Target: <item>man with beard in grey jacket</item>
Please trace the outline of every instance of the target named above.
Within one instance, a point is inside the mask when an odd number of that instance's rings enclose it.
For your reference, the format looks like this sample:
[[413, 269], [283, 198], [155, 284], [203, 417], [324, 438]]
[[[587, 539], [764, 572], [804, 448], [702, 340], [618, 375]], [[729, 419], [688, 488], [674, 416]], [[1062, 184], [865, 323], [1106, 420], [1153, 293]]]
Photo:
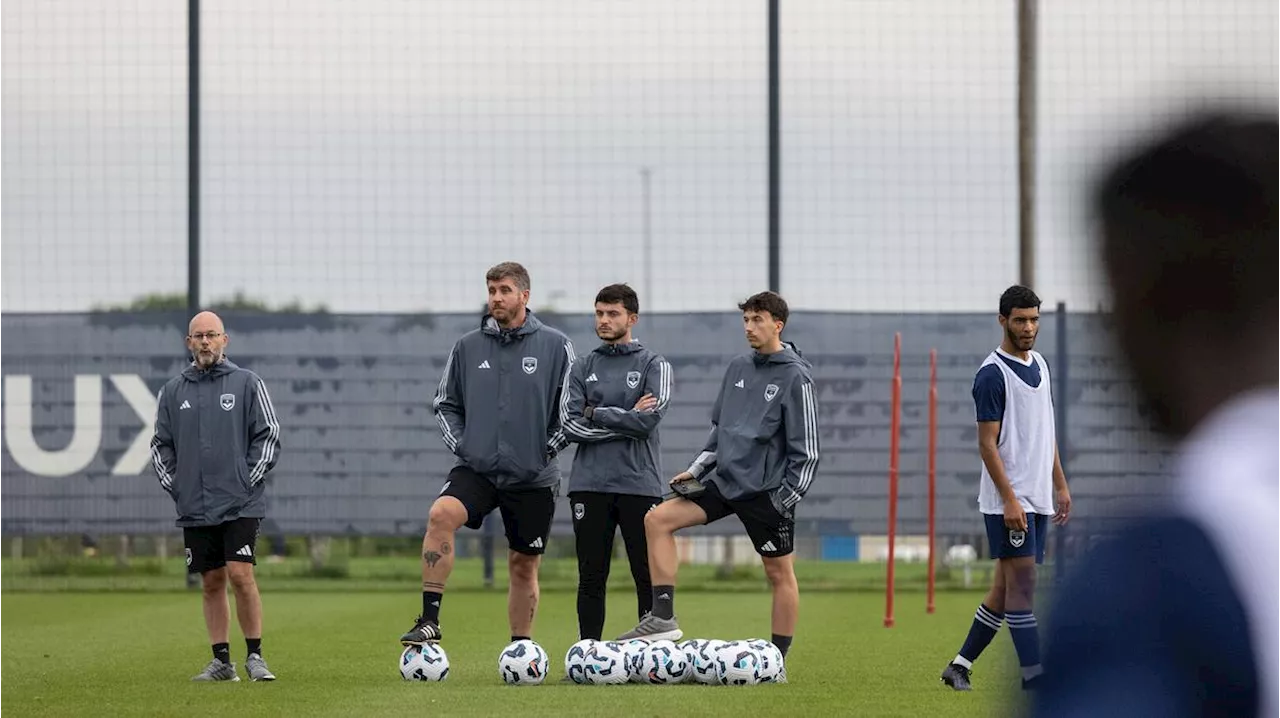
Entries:
[[488, 310], [479, 327], [463, 336], [450, 351], [433, 405], [446, 446], [458, 459], [430, 510], [422, 547], [422, 613], [400, 640], [405, 646], [438, 642], [442, 636], [438, 618], [447, 580], [453, 568], [455, 533], [461, 526], [479, 530], [486, 515], [499, 508], [508, 541], [509, 590], [508, 613], [512, 641], [530, 638], [539, 598], [538, 571], [554, 515], [560, 477], [556, 455], [568, 444], [560, 427], [560, 403], [563, 380], [574, 358], [572, 345], [564, 333], [543, 324], [528, 307], [531, 282], [527, 270], [516, 262], [503, 262], [487, 271]]
[[260, 522], [265, 516], [265, 479], [279, 459], [280, 427], [265, 384], [255, 373], [234, 364], [224, 354], [229, 339], [221, 319], [212, 312], [201, 312], [191, 320], [186, 341], [194, 360], [180, 375], [168, 381], [159, 392], [154, 436], [151, 443], [152, 464], [161, 485], [173, 498], [178, 516], [176, 525], [183, 528], [188, 571], [202, 577], [204, 614], [214, 658], [193, 681], [240, 681], [230, 658], [228, 581], [236, 594], [236, 613], [247, 644], [246, 674], [254, 681], [276, 680], [262, 657], [262, 606], [253, 570]]
[[596, 333], [603, 343], [572, 365], [561, 405], [561, 421], [566, 437], [577, 445], [569, 486], [579, 572], [577, 607], [580, 639], [601, 640], [605, 619], [606, 589], [616, 532], [620, 528], [637, 594], [637, 614], [641, 618], [650, 611], [652, 599], [644, 524], [645, 514], [660, 502], [662, 490], [658, 425], [665, 414], [672, 392], [672, 370], [669, 362], [631, 337], [638, 318], [639, 302], [635, 291], [623, 283], [601, 288], [595, 299]]
[[[676, 622], [673, 603], [678, 563], [674, 532], [684, 528], [713, 522], [733, 514], [739, 517], [759, 554], [773, 591], [772, 641], [785, 656], [790, 647], [798, 615], [799, 597], [793, 562], [794, 509], [811, 486], [819, 463], [818, 411], [810, 364], [780, 336], [790, 314], [785, 300], [774, 292], [761, 292], [741, 303], [746, 338], [753, 351], [730, 361], [712, 411], [712, 430], [705, 446], [688, 469], [670, 481], [681, 495], [646, 514], [645, 524], [653, 589], [653, 610], [636, 628], [617, 639], [678, 640], [683, 634]], [[702, 484], [690, 490], [691, 482]]]

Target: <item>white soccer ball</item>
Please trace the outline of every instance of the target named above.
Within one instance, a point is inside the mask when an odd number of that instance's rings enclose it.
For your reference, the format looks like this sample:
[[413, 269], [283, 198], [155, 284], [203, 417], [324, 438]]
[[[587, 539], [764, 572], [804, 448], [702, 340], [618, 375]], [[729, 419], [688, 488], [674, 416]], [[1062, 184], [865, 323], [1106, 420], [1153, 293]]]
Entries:
[[759, 638], [746, 640], [747, 645], [758, 652], [761, 658], [760, 669], [760, 683], [786, 683], [786, 676], [784, 658], [779, 648], [769, 641]]
[[686, 658], [690, 666], [690, 675], [693, 680], [701, 684], [711, 685], [719, 682], [716, 666], [716, 653], [720, 647], [725, 646], [725, 641], [714, 639], [691, 639], [681, 644], [686, 654]]
[[418, 681], [444, 681], [449, 673], [449, 659], [439, 644], [429, 643], [422, 645], [412, 645], [405, 648], [400, 658], [400, 669], [403, 679]]
[[684, 651], [670, 640], [660, 640], [649, 643], [641, 655], [641, 663], [638, 671], [643, 682], [656, 685], [660, 685], [680, 683], [688, 677], [690, 670]]
[[584, 685], [588, 682], [585, 671], [587, 654], [597, 642], [592, 639], [582, 639], [571, 646], [565, 657], [565, 674], [575, 683]]
[[626, 662], [627, 658], [623, 644], [610, 641], [597, 641], [587, 653], [583, 661], [585, 677], [587, 682], [594, 685], [622, 684], [628, 682], [629, 676]]
[[759, 652], [743, 641], [733, 641], [727, 643], [716, 651], [715, 663], [718, 682], [723, 685], [755, 685], [761, 681], [761, 668], [763, 660]]
[[544, 682], [549, 666], [549, 661], [547, 655], [540, 645], [531, 640], [526, 639], [513, 642], [503, 649], [498, 658], [498, 670], [505, 683], [515, 685], [536, 685]]
[[643, 652], [647, 648], [649, 641], [639, 638], [621, 642], [625, 655], [625, 663], [630, 682], [643, 682], [640, 673], [641, 664], [643, 657]]

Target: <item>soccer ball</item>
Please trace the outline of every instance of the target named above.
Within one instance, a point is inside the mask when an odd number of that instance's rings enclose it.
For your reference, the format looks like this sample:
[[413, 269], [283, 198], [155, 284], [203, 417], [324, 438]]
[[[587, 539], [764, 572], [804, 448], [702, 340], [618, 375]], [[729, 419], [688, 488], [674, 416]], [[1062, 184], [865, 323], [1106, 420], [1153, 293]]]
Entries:
[[643, 682], [651, 684], [673, 684], [682, 682], [690, 675], [690, 669], [684, 651], [670, 640], [659, 640], [649, 644], [641, 654], [641, 663], [638, 672]]
[[726, 643], [724, 641], [715, 639], [692, 639], [680, 644], [685, 652], [690, 668], [690, 673], [693, 680], [701, 684], [711, 685], [719, 682], [716, 666], [716, 651]]
[[443, 649], [437, 644], [412, 645], [405, 648], [400, 658], [400, 669], [403, 679], [419, 681], [444, 681], [449, 673], [449, 661]]
[[572, 645], [565, 656], [565, 673], [574, 683], [584, 684], [588, 682], [585, 672], [587, 656], [597, 642], [592, 639], [583, 639]]
[[595, 643], [587, 653], [583, 661], [585, 677], [587, 682], [595, 685], [618, 684], [626, 683], [629, 679], [626, 661], [627, 656], [622, 644], [611, 641], [607, 642], [601, 641]]
[[549, 660], [544, 650], [534, 641], [525, 639], [513, 642], [501, 651], [498, 661], [499, 672], [505, 683], [515, 685], [536, 685], [544, 682], [549, 666]]
[[750, 639], [745, 643], [759, 654], [761, 659], [760, 676], [760, 683], [786, 683], [786, 676], [784, 659], [780, 650], [777, 646], [764, 639]]
[[743, 641], [734, 641], [721, 646], [716, 652], [715, 664], [718, 681], [723, 685], [752, 685], [760, 683], [762, 658], [759, 652]]
[[649, 643], [647, 640], [636, 638], [621, 643], [625, 654], [625, 664], [630, 682], [638, 683], [643, 682], [640, 672], [643, 658], [643, 652]]

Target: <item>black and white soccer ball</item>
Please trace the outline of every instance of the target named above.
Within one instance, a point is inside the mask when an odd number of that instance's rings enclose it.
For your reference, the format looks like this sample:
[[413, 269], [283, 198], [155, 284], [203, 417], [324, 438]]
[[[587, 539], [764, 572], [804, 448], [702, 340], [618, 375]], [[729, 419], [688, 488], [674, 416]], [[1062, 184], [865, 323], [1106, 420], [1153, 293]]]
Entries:
[[643, 682], [640, 672], [644, 651], [650, 642], [644, 639], [637, 638], [622, 642], [621, 643], [626, 657], [625, 662], [630, 682], [638, 683]]
[[690, 667], [690, 678], [698, 683], [708, 685], [718, 684], [719, 680], [716, 667], [716, 652], [727, 642], [716, 639], [690, 639], [680, 644], [686, 655], [686, 659]]
[[549, 661], [547, 655], [540, 645], [530, 639], [522, 639], [512, 643], [503, 649], [498, 658], [498, 670], [504, 682], [513, 685], [536, 685], [544, 682], [549, 668]]
[[758, 652], [761, 660], [760, 683], [787, 683], [784, 659], [780, 649], [773, 643], [764, 639], [747, 639], [747, 645]]
[[438, 682], [446, 680], [449, 673], [449, 660], [443, 649], [438, 644], [431, 643], [422, 645], [412, 645], [405, 648], [400, 658], [400, 670], [403, 680]]
[[638, 671], [643, 682], [655, 685], [675, 684], [683, 682], [690, 675], [690, 668], [684, 650], [669, 640], [658, 640], [650, 643], [642, 652]]
[[589, 650], [584, 660], [584, 671], [587, 682], [594, 685], [603, 685], [622, 684], [628, 682], [629, 675], [626, 663], [627, 659], [623, 644], [610, 641], [597, 641]]
[[584, 684], [588, 682], [586, 676], [586, 662], [587, 654], [597, 642], [593, 639], [582, 639], [571, 646], [565, 655], [565, 673], [575, 684]]
[[733, 641], [725, 644], [716, 651], [715, 663], [718, 682], [723, 685], [754, 685], [760, 683], [763, 659], [760, 652], [743, 641]]

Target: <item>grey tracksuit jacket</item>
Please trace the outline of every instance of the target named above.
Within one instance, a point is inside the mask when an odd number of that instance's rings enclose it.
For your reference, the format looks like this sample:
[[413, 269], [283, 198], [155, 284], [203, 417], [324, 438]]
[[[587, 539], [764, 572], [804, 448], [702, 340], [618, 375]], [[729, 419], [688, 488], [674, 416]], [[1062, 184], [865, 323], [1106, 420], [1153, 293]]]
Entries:
[[225, 359], [206, 371], [193, 364], [163, 386], [159, 393], [154, 437], [151, 442], [152, 465], [162, 487], [172, 496], [178, 516], [175, 524], [180, 527], [211, 526], [241, 518], [265, 518], [264, 479], [276, 465], [281, 451], [280, 427], [266, 387], [258, 375]]
[[727, 499], [739, 499], [763, 492], [768, 492], [774, 507], [788, 517], [809, 489], [818, 468], [819, 458], [818, 412], [810, 365], [791, 344], [784, 344], [783, 350], [771, 355], [752, 353], [739, 356], [729, 364], [712, 410], [712, 429], [705, 447], [687, 470], [696, 478], [701, 478], [714, 468], [715, 474], [709, 478]]
[[573, 346], [564, 333], [545, 325], [529, 310], [524, 325], [504, 332], [490, 315], [482, 318], [481, 327], [464, 335], [452, 348], [433, 405], [445, 444], [458, 458], [459, 465], [465, 465], [500, 488], [536, 488], [560, 485], [560, 468], [554, 458], [568, 443], [560, 427], [560, 404], [562, 385], [573, 359]]
[[[666, 412], [672, 389], [672, 369], [664, 358], [634, 341], [627, 344], [603, 344], [579, 359], [571, 367], [560, 407], [563, 430], [569, 441], [578, 443], [569, 482], [569, 492], [586, 491], [660, 497], [665, 483], [661, 478], [660, 447], [658, 425]], [[653, 410], [644, 412], [632, 410], [636, 403], [644, 394], [652, 394], [658, 402]], [[586, 406], [593, 407], [590, 420], [583, 414]]]

